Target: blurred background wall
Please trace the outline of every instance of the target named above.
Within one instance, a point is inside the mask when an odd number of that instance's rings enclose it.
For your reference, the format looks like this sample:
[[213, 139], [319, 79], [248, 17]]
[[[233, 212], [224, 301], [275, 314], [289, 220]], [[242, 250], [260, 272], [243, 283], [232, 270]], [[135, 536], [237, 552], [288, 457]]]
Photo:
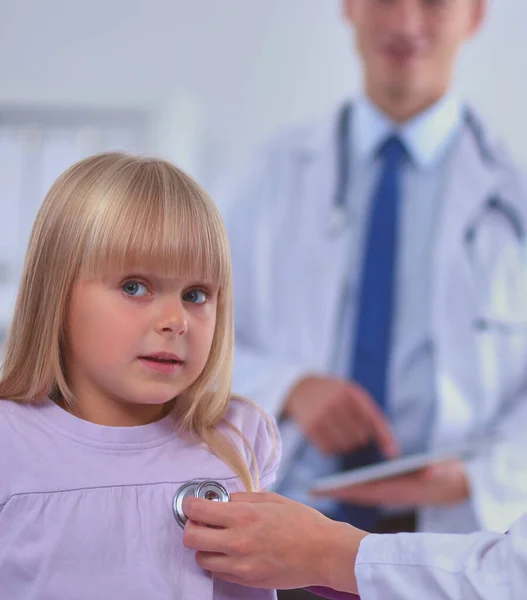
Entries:
[[[349, 31], [341, 24], [339, 0], [0, 0], [0, 107], [11, 105], [94, 108], [124, 108], [157, 109], [166, 121], [174, 120], [174, 127], [157, 137], [156, 144], [178, 149], [177, 132], [181, 126], [181, 155], [199, 151], [185, 146], [207, 145], [211, 164], [194, 166], [199, 170], [216, 170], [225, 159], [242, 153], [281, 124], [311, 116], [329, 108], [338, 100], [356, 90], [359, 79], [358, 63], [353, 55]], [[491, 14], [483, 34], [467, 47], [459, 72], [458, 87], [476, 103], [527, 165], [527, 147], [523, 142], [527, 127], [522, 115], [527, 104], [527, 44], [524, 38], [527, 12], [526, 0], [491, 0]]]
[[[0, 228], [0, 329], [8, 319], [31, 220], [51, 181], [65, 168], [80, 157], [104, 149], [120, 149], [159, 154], [177, 162], [208, 186], [229, 165], [241, 159], [252, 147], [282, 125], [319, 115], [358, 89], [360, 73], [350, 33], [341, 22], [339, 0], [0, 0]], [[527, 121], [524, 114], [527, 103], [527, 44], [524, 38], [527, 9], [526, 0], [491, 0], [490, 16], [482, 34], [467, 47], [459, 69], [457, 87], [463, 95], [474, 101], [496, 130], [506, 140], [520, 162], [527, 167]]]

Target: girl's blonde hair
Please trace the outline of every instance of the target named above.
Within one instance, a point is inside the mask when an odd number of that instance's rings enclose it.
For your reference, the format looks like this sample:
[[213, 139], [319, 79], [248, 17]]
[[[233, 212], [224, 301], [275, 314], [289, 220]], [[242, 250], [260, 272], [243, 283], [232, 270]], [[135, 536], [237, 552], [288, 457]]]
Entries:
[[219, 212], [204, 190], [181, 170], [163, 160], [134, 157], [119, 153], [105, 153], [85, 159], [72, 166], [54, 183], [41, 206], [33, 227], [13, 318], [5, 347], [5, 357], [0, 385], [0, 398], [35, 404], [44, 397], [61, 398], [73, 410], [75, 400], [65, 373], [65, 327], [70, 296], [78, 277], [96, 277], [106, 275], [109, 266], [119, 269], [143, 267], [167, 276], [199, 278], [218, 287], [216, 325], [210, 354], [204, 369], [198, 378], [174, 403], [174, 409], [182, 430], [197, 436], [240, 476], [247, 490], [258, 488], [258, 469], [253, 451], [239, 430], [228, 424], [241, 437], [248, 448], [251, 461], [247, 461], [228, 436], [221, 434], [216, 425], [224, 420], [231, 396], [231, 378], [234, 340], [231, 262], [228, 238]]

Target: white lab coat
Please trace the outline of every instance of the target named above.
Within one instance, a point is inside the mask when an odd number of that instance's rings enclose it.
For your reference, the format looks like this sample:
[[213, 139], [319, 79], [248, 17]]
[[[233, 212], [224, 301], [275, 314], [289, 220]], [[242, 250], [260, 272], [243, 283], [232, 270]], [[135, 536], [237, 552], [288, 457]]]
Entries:
[[355, 569], [361, 600], [524, 600], [527, 596], [527, 515], [523, 515], [513, 526], [507, 535], [491, 532], [481, 532], [465, 535], [417, 534], [375, 535], [366, 537], [360, 546]]
[[[432, 284], [432, 320], [434, 337], [437, 407], [431, 442], [432, 449], [449, 446], [496, 428], [503, 440], [467, 464], [472, 494], [470, 501], [453, 507], [426, 507], [419, 512], [419, 528], [426, 531], [469, 532], [478, 529], [505, 530], [527, 507], [527, 327], [512, 327], [512, 332], [495, 327], [483, 332], [473, 326], [477, 318], [514, 324], [527, 323], [527, 291], [524, 247], [507, 218], [497, 211], [487, 211], [480, 222], [472, 249], [476, 264], [467, 250], [466, 231], [475, 222], [489, 198], [498, 194], [525, 224], [527, 201], [518, 171], [491, 138], [478, 117], [474, 117], [478, 135], [465, 124], [455, 147], [435, 241]], [[214, 198], [222, 211], [229, 233], [233, 258], [236, 325], [236, 348], [234, 391], [246, 395], [277, 416], [289, 387], [305, 373], [335, 373], [335, 354], [343, 292], [348, 281], [347, 230], [337, 236], [328, 235], [336, 183], [335, 114], [323, 124], [286, 131], [263, 149], [242, 176], [216, 190]], [[286, 467], [299, 436], [283, 445]]]

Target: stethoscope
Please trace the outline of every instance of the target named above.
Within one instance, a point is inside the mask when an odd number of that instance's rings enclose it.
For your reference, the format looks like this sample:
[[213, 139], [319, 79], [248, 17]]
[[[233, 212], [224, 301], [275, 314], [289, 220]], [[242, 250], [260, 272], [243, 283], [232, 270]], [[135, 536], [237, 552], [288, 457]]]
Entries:
[[[327, 223], [327, 232], [331, 237], [339, 235], [345, 229], [347, 222], [347, 197], [350, 186], [351, 150], [350, 138], [351, 122], [353, 107], [352, 103], [346, 103], [341, 108], [337, 119], [336, 134], [336, 155], [337, 171], [336, 184], [332, 206], [332, 210]], [[481, 212], [466, 233], [467, 242], [473, 243], [478, 228], [487, 213], [500, 213], [508, 222], [519, 241], [524, 242], [527, 236], [523, 221], [515, 208], [511, 206], [495, 195], [488, 199]], [[469, 108], [464, 110], [464, 120], [474, 136], [481, 153], [486, 162], [494, 162], [494, 158], [487, 148], [479, 127]]]
[[195, 497], [218, 502], [230, 502], [230, 495], [226, 488], [217, 481], [210, 480], [198, 481], [195, 480], [184, 483], [177, 491], [173, 500], [173, 513], [176, 521], [183, 529], [188, 519], [183, 510], [183, 502], [186, 497]]
[[[336, 134], [336, 161], [337, 169], [336, 184], [332, 206], [327, 225], [327, 234], [331, 237], [337, 237], [345, 231], [348, 219], [347, 200], [350, 187], [351, 149], [350, 139], [351, 121], [353, 107], [351, 103], [346, 103], [341, 108], [337, 119]], [[467, 251], [474, 270], [479, 271], [475, 247], [476, 237], [483, 220], [491, 215], [499, 215], [506, 220], [516, 238], [521, 245], [525, 244], [527, 237], [525, 226], [521, 217], [516, 209], [498, 196], [492, 196], [485, 202], [480, 211], [465, 232], [465, 242]], [[495, 319], [481, 318], [476, 320], [474, 326], [481, 331], [496, 330], [507, 333], [527, 332], [527, 323], [507, 323]], [[479, 149], [486, 162], [494, 162], [494, 158], [485, 143], [481, 130], [470, 109], [466, 108], [464, 112], [464, 120], [474, 136]]]
[[[488, 286], [483, 268], [478, 264], [475, 245], [477, 232], [483, 219], [492, 214], [505, 220], [520, 244], [524, 246], [526, 239], [526, 233], [522, 222], [516, 210], [496, 195], [488, 199], [465, 232], [464, 239], [465, 245], [473, 271], [477, 274], [477, 279], [480, 283], [480, 295], [484, 294]], [[486, 316], [480, 316], [473, 324], [475, 329], [481, 332], [498, 332], [504, 334], [527, 334], [527, 321], [511, 322]], [[527, 305], [527, 296], [524, 301]]]

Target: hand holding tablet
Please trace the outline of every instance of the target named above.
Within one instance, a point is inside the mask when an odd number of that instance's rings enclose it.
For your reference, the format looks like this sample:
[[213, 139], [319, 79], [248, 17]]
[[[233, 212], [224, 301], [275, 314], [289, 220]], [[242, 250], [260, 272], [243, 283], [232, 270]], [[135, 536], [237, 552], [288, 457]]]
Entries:
[[439, 505], [463, 500], [468, 494], [468, 484], [464, 472], [463, 461], [494, 442], [495, 438], [486, 437], [474, 440], [458, 446], [404, 457], [336, 474], [316, 480], [312, 488], [312, 494], [319, 496], [328, 496], [355, 503], [392, 506], [402, 505], [415, 506], [430, 504]]

